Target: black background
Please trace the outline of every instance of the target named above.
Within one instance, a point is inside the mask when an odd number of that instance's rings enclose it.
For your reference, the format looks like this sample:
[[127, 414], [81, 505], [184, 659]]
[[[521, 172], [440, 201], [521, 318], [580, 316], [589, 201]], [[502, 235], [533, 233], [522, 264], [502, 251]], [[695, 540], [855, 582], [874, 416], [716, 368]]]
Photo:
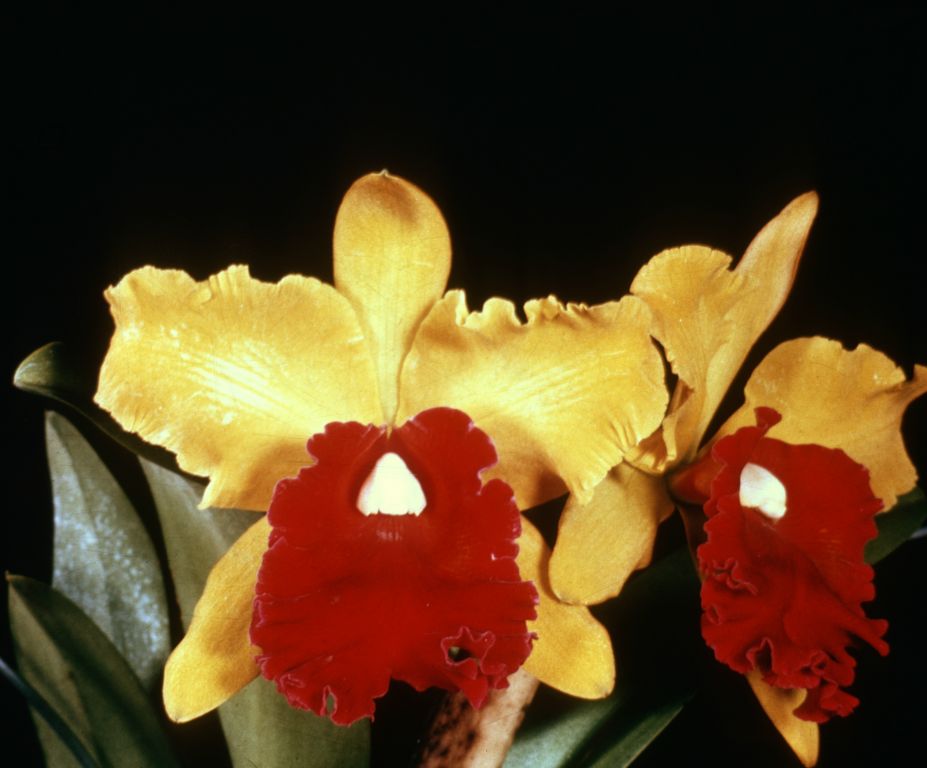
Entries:
[[[287, 19], [220, 14], [194, 19], [188, 11], [126, 17], [48, 10], [13, 19], [7, 93], [9, 220], [5, 280], [8, 376], [27, 353], [50, 340], [61, 340], [95, 366], [102, 359], [112, 327], [101, 292], [131, 268], [147, 263], [186, 269], [201, 279], [231, 263], [248, 263], [259, 278], [274, 280], [293, 271], [331, 280], [330, 235], [338, 200], [361, 174], [386, 168], [426, 189], [445, 213], [455, 246], [451, 285], [467, 288], [471, 306], [496, 293], [520, 301], [554, 292], [562, 299], [596, 302], [622, 295], [640, 264], [666, 246], [700, 241], [738, 255], [758, 229], [796, 195], [815, 188], [823, 201], [792, 296], [771, 330], [758, 343], [727, 407], [734, 407], [747, 372], [780, 340], [813, 333], [875, 346], [907, 368], [925, 360], [923, 258], [923, 121], [915, 112], [925, 90], [921, 32], [924, 18], [911, 7], [874, 12], [726, 15], [662, 10], [650, 16], [524, 17], [510, 22], [476, 14], [366, 17]], [[822, 765], [894, 764], [919, 747], [926, 669], [914, 628], [923, 618], [924, 541], [907, 545], [879, 567], [873, 615], [890, 619], [891, 656], [862, 652], [856, 693], [864, 700], [856, 715], [823, 727]], [[657, 740], [640, 764], [657, 765], [682, 758], [717, 765], [788, 765], [790, 758], [735, 676], [716, 670], [705, 653], [706, 692]], [[0, 566], [45, 580], [50, 576], [51, 507], [42, 444], [42, 402], [9, 388], [6, 393], [6, 509]], [[4, 685], [4, 750], [38, 754], [25, 709]], [[926, 402], [910, 407], [904, 430], [916, 465], [927, 472]], [[99, 440], [106, 459], [134, 483], [130, 462]], [[10, 659], [8, 629], [3, 628], [2, 654]]]

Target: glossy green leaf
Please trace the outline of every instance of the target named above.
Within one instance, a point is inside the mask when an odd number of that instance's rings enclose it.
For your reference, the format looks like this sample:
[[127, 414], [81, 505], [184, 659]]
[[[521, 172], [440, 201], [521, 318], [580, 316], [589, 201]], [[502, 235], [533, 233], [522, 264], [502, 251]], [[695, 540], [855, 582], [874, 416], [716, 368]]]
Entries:
[[[10, 621], [20, 674], [58, 714], [102, 768], [121, 766], [172, 766], [176, 764], [164, 737], [158, 718], [138, 680], [118, 651], [95, 624], [72, 602], [49, 586], [25, 577], [8, 576]], [[51, 747], [47, 755], [50, 765], [76, 765], [61, 748]], [[39, 728], [44, 747], [51, 739], [50, 730]]]
[[[359, 768], [369, 764], [369, 724], [366, 720], [347, 728], [336, 726], [326, 719], [290, 707], [271, 682], [258, 678], [218, 709], [233, 765], [240, 768], [259, 765], [263, 768]], [[233, 510], [197, 509], [204, 486], [143, 460], [142, 465], [152, 490], [164, 534], [171, 569], [185, 627], [189, 622], [211, 568], [228, 548], [257, 518], [256, 513]]]
[[86, 418], [120, 444], [132, 452], [162, 466], [177, 470], [174, 455], [164, 449], [145, 442], [135, 435], [125, 431], [104, 411], [92, 401], [96, 389], [98, 370], [73, 358], [60, 342], [52, 342], [40, 348], [28, 356], [19, 366], [14, 375], [13, 384], [21, 390], [42, 396], [63, 404]]
[[674, 718], [695, 692], [695, 658], [701, 650], [701, 637], [698, 628], [698, 581], [687, 550], [683, 548], [633, 577], [617, 599], [597, 612], [614, 636], [619, 675], [614, 693], [602, 700], [593, 702], [571, 701], [553, 691], [541, 689], [504, 764], [506, 768], [578, 768], [582, 766], [627, 766]]
[[61, 414], [47, 413], [46, 418], [46, 440], [53, 495], [54, 529], [53, 586], [83, 610], [113, 643], [145, 686], [150, 689], [156, 685], [170, 649], [169, 625], [163, 580], [154, 547], [134, 508], [106, 467], [77, 430]]
[[927, 520], [927, 497], [919, 487], [915, 487], [912, 491], [900, 497], [897, 504], [890, 511], [876, 516], [876, 523], [879, 531], [878, 536], [866, 545], [865, 560], [870, 564], [875, 564], [893, 551], [910, 538], [915, 531]]

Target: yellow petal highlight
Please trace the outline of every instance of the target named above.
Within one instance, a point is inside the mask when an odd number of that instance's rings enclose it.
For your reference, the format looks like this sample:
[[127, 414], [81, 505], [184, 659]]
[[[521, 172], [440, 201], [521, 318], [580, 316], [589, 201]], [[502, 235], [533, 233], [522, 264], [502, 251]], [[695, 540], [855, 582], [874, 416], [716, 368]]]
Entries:
[[519, 506], [526, 509], [563, 493], [565, 484], [582, 502], [590, 498], [593, 488], [628, 450], [660, 425], [667, 399], [662, 361], [649, 336], [650, 315], [644, 303], [633, 297], [595, 307], [572, 304], [565, 306], [552, 297], [525, 303], [526, 323], [519, 321], [512, 302], [490, 298], [480, 312], [469, 313], [463, 292], [451, 291], [436, 305], [421, 326], [403, 370], [399, 422], [429, 407], [450, 406], [463, 410], [494, 440], [500, 463], [485, 475], [501, 478], [512, 486]]
[[265, 516], [248, 529], [217, 563], [208, 577], [204, 592], [197, 605], [187, 634], [171, 655], [165, 667], [163, 694], [166, 712], [173, 721], [184, 722], [200, 716], [220, 705], [252, 680], [259, 672], [254, 660], [259, 650], [251, 645], [249, 635], [256, 579], [263, 554], [266, 550], [270, 528]]
[[776, 347], [756, 368], [745, 388], [746, 403], [722, 426], [718, 438], [755, 422], [754, 408], [766, 405], [779, 411], [783, 418], [767, 435], [795, 444], [810, 443], [841, 449], [869, 470], [872, 488], [887, 510], [894, 506], [898, 496], [912, 489], [917, 481], [916, 471], [905, 450], [901, 434], [902, 416], [908, 404], [927, 391], [927, 366], [915, 366], [914, 378], [908, 382], [903, 371], [884, 354], [863, 344], [851, 351], [845, 350], [839, 342], [819, 337], [790, 340]]
[[343, 200], [336, 219], [334, 235], [334, 274], [336, 287], [353, 304], [371, 345], [383, 407], [382, 422], [392, 423], [396, 412], [400, 370], [417, 328], [431, 307], [443, 293], [450, 269], [451, 249], [448, 231], [439, 209], [425, 193], [402, 179], [381, 173], [366, 175], [353, 184]]
[[560, 520], [558, 535], [550, 563], [550, 580], [555, 593], [565, 602], [590, 605], [618, 595], [631, 572], [649, 564], [658, 525], [673, 512], [674, 506], [668, 495], [663, 478], [643, 473], [627, 464], [617, 466], [597, 487], [589, 504], [581, 505], [572, 495], [568, 500]]
[[818, 724], [797, 718], [793, 713], [796, 708], [800, 706], [807, 694], [806, 689], [784, 689], [768, 685], [764, 682], [760, 673], [754, 670], [746, 675], [747, 680], [764, 710], [774, 725], [804, 766], [810, 768], [818, 762], [820, 743]]
[[183, 272], [146, 267], [132, 272], [106, 293], [117, 327], [102, 369], [96, 399], [124, 428], [175, 452], [183, 470], [211, 478], [201, 505], [264, 510], [268, 506], [275, 483], [310, 462], [305, 450], [306, 440], [332, 420], [378, 421], [380, 412], [374, 371], [360, 326], [349, 303], [330, 286], [311, 278], [288, 276], [275, 285], [251, 279], [246, 267], [236, 266], [199, 283]]
[[664, 345], [669, 361], [680, 379], [661, 437], [649, 440], [634, 462], [653, 471], [665, 471], [668, 465], [693, 458], [712, 417], [754, 343], [782, 307], [791, 287], [819, 202], [814, 192], [798, 197], [760, 231], [734, 270], [729, 256], [702, 246], [688, 246], [666, 250], [647, 263], [632, 283], [631, 292], [646, 301], [654, 313], [654, 335]]
[[551, 591], [547, 576], [548, 572], [549, 551], [541, 535], [533, 525], [523, 517], [517, 562], [522, 579], [533, 581], [540, 597], [536, 620], [528, 623], [528, 629], [539, 635], [523, 669], [548, 685], [574, 696], [591, 699], [602, 698], [613, 690], [615, 679], [615, 663], [609, 635], [585, 607], [568, 605], [559, 601]]

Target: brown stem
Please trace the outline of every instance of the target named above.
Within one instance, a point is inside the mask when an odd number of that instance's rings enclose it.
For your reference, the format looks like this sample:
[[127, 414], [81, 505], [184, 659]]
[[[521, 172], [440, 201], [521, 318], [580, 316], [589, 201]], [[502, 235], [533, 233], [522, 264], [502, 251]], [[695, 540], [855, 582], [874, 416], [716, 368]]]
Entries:
[[461, 693], [449, 694], [433, 723], [422, 751], [419, 768], [497, 768], [501, 766], [514, 739], [515, 732], [523, 720], [525, 710], [533, 698], [538, 686], [538, 680], [521, 669], [509, 678], [509, 688], [492, 691], [481, 709], [475, 710]]

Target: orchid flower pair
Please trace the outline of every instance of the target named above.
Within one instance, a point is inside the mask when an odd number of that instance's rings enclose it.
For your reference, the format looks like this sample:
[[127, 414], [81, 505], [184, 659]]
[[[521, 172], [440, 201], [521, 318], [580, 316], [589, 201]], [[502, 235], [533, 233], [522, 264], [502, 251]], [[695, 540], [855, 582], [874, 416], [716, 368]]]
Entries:
[[[709, 423], [751, 347], [786, 300], [816, 209], [816, 195], [801, 196], [761, 231], [733, 271], [728, 256], [701, 246], [666, 250], [642, 269], [625, 298], [599, 306], [563, 305], [552, 297], [527, 302], [523, 323], [510, 302], [491, 298], [479, 312], [469, 312], [462, 291], [443, 292], [450, 268], [450, 241], [441, 214], [426, 194], [398, 178], [376, 173], [356, 181], [341, 204], [334, 230], [334, 287], [297, 275], [266, 285], [236, 266], [201, 283], [178, 271], [138, 269], [107, 292], [117, 328], [101, 373], [97, 401], [127, 429], [175, 452], [181, 468], [210, 479], [202, 504], [266, 511], [214, 567], [187, 634], [167, 663], [163, 696], [170, 717], [185, 721], [216, 707], [262, 671], [293, 704], [347, 723], [372, 713], [391, 679], [461, 691], [477, 706], [519, 666], [558, 689], [587, 698], [606, 696], [615, 681], [609, 636], [584, 607], [618, 594], [630, 572], [648, 563], [657, 526], [679, 505], [698, 505], [711, 519], [698, 556], [704, 578], [705, 636], [720, 658], [749, 677], [765, 708], [804, 760], [817, 745], [790, 712], [826, 679], [829, 701], [814, 693], [814, 714], [847, 709], [837, 687], [848, 684], [844, 637], [854, 633], [882, 649], [883, 624], [866, 620], [859, 605], [873, 594], [860, 549], [871, 533], [877, 496], [887, 509], [916, 479], [899, 438], [905, 404], [927, 389], [927, 370], [908, 383], [891, 361], [865, 346], [851, 353], [824, 339], [802, 339], [780, 346], [759, 366], [747, 386], [747, 403], [703, 446]], [[783, 599], [783, 583], [754, 565], [758, 540], [783, 570], [799, 561], [811, 590], [839, 557], [853, 561], [852, 576], [831, 611], [832, 622], [784, 672], [780, 658], [802, 643], [770, 631], [768, 594]], [[552, 557], [536, 529], [517, 513], [569, 491]], [[807, 460], [805, 443], [816, 443], [816, 475], [791, 470]], [[849, 486], [846, 518], [830, 498], [844, 478]], [[660, 342], [678, 382], [668, 397], [663, 358], [650, 337]], [[719, 640], [712, 626], [739, 627], [732, 641]], [[849, 408], [857, 418], [852, 427], [840, 418]]]

